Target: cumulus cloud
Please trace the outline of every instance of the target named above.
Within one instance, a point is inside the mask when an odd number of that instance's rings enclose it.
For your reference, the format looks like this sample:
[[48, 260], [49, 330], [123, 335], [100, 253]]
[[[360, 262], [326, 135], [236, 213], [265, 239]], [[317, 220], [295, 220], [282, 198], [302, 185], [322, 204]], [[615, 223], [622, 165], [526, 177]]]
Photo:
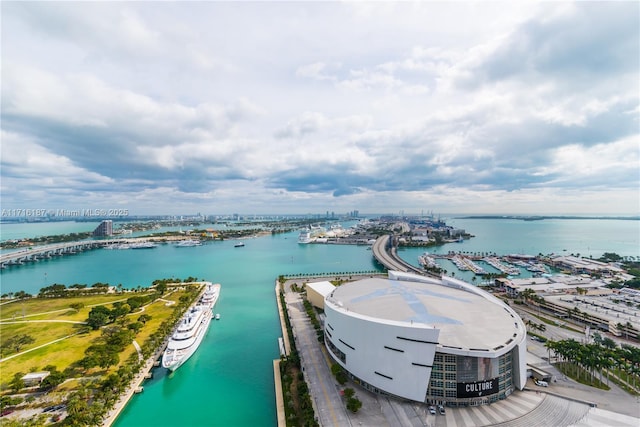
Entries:
[[[138, 212], [173, 211], [193, 208], [202, 211], [302, 212], [335, 209], [388, 212], [390, 199], [404, 210], [501, 211], [496, 207], [544, 212], [637, 212], [640, 181], [638, 151], [640, 28], [636, 5], [629, 3], [453, 4], [427, 3], [370, 4], [312, 3], [233, 4], [213, 2], [179, 7], [170, 3], [118, 3], [61, 5], [44, 3], [3, 3], [2, 98], [2, 203], [32, 200], [54, 203], [102, 200], [132, 203]], [[614, 206], [606, 201], [611, 198], [622, 201]]]

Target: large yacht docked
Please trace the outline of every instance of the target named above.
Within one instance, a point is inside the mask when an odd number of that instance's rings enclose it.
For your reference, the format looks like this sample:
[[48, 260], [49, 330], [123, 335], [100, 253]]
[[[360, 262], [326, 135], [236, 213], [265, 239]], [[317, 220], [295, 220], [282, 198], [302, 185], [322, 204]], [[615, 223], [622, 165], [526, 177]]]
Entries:
[[200, 240], [190, 239], [192, 240], [183, 240], [176, 244], [176, 247], [186, 247], [201, 246], [201, 244]]
[[202, 341], [210, 324], [213, 315], [212, 311], [217, 301], [220, 290], [220, 284], [216, 284], [206, 283], [206, 288], [198, 303], [189, 309], [180, 322], [170, 339], [162, 358], [162, 366], [174, 372], [177, 369], [193, 355]]

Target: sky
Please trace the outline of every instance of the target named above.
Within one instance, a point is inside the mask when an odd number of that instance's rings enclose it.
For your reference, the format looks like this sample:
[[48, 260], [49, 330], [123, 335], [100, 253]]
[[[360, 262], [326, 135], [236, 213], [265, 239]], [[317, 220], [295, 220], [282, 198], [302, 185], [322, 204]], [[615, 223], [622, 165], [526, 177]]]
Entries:
[[80, 2], [1, 2], [1, 102], [0, 203], [3, 209], [126, 209], [132, 214], [293, 214], [359, 211], [363, 213], [425, 212], [483, 214], [640, 215], [640, 3], [636, 2]]

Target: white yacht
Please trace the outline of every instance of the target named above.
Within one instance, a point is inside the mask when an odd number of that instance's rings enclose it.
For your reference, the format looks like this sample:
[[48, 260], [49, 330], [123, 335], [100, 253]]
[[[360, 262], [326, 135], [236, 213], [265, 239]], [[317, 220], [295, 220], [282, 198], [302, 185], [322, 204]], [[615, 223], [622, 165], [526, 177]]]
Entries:
[[157, 247], [158, 245], [152, 242], [135, 242], [137, 243], [130, 244], [129, 247], [131, 249], [152, 249]]
[[212, 310], [216, 303], [219, 295], [220, 285], [216, 284], [207, 283], [206, 288], [199, 302], [188, 310], [172, 335], [166, 348], [162, 358], [162, 366], [172, 371], [176, 370], [194, 354], [202, 341], [209, 327], [213, 314]]
[[200, 240], [183, 240], [176, 244], [176, 247], [186, 247], [201, 246], [201, 244]]

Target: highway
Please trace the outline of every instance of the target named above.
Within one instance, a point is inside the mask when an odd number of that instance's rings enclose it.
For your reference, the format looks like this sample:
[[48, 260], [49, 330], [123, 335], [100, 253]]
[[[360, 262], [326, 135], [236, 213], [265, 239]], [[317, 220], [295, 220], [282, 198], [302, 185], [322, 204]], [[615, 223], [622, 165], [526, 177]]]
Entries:
[[423, 275], [429, 274], [422, 269], [414, 266], [401, 259], [397, 254], [395, 246], [391, 246], [389, 250], [387, 250], [391, 236], [386, 235], [378, 237], [372, 247], [373, 255], [377, 261], [389, 270], [415, 273]]

